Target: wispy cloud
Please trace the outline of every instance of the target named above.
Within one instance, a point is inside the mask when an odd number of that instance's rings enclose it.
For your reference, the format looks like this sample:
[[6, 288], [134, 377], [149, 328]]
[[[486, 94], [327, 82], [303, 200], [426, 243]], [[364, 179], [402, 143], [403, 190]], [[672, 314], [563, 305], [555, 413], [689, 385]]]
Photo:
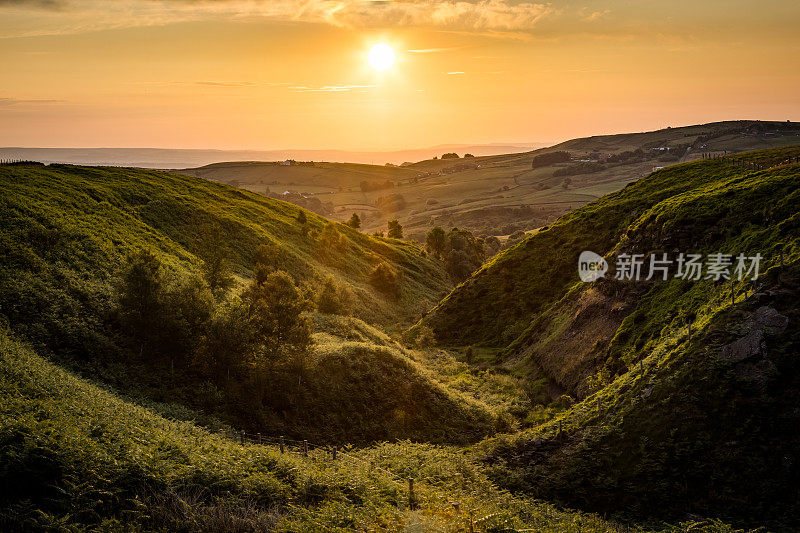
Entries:
[[[27, 10], [37, 15], [39, 23], [28, 27], [12, 24], [0, 25], [0, 36], [72, 33], [131, 26], [150, 26], [205, 19], [266, 17], [279, 20], [321, 23], [350, 28], [379, 28], [413, 26], [420, 27], [432, 27], [458, 31], [527, 31], [554, 11], [549, 4], [511, 0], [404, 0], [382, 1], [344, 0], [117, 0], [111, 2], [104, 0], [0, 0], [0, 12], [11, 9], [18, 18]], [[438, 48], [418, 52], [443, 51]], [[53, 12], [45, 17], [47, 11]]]
[[416, 49], [410, 49], [406, 52], [413, 53], [423, 54], [434, 53], [452, 51], [457, 50], [462, 48], [460, 47], [444, 47], [440, 48], [436, 48]]
[[331, 85], [327, 86], [316, 87], [300, 86], [291, 86], [287, 89], [294, 92], [344, 92], [353, 90], [374, 88], [378, 85], [348, 85], [334, 86]]
[[22, 106], [39, 105], [48, 105], [64, 103], [66, 102], [65, 100], [55, 99], [26, 99], [6, 97], [0, 97], [0, 107]]
[[447, 72], [446, 75], [462, 75], [466, 73], [462, 71], [450, 71], [452, 72]]

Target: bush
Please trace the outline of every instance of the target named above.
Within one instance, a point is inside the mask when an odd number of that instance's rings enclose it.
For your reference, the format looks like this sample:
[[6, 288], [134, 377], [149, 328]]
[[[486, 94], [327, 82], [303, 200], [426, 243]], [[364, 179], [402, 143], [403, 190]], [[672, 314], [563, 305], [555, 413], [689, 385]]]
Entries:
[[337, 287], [335, 280], [329, 276], [325, 281], [322, 288], [317, 297], [317, 308], [319, 312], [326, 314], [347, 314], [346, 309], [348, 308], [346, 295], [343, 289]]
[[378, 290], [386, 295], [396, 299], [399, 298], [401, 290], [401, 280], [399, 274], [387, 263], [381, 261], [370, 274], [370, 283]]
[[388, 231], [387, 236], [390, 238], [399, 238], [397, 239], [403, 238], [403, 227], [396, 218], [392, 220], [388, 221]]

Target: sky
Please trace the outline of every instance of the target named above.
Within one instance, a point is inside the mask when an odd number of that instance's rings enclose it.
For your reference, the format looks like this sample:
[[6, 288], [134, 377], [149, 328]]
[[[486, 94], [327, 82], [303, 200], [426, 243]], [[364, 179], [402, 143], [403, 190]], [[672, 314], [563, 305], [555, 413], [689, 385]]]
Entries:
[[[0, 0], [0, 146], [49, 147], [149, 147], [170, 148], [394, 150], [452, 143], [553, 142], [587, 135], [648, 130], [728, 119], [800, 120], [800, 2], [795, 0], [613, 1], [411, 0], [377, 1], [305, 0]], [[373, 69], [366, 60], [372, 45], [385, 42], [395, 50], [396, 61], [386, 72]]]

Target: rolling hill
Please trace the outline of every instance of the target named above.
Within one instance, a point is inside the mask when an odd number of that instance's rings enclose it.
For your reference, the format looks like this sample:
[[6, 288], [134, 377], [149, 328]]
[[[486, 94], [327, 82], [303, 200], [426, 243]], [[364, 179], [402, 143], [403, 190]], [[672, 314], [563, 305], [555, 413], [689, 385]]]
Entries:
[[[14, 334], [34, 344], [39, 352], [132, 397], [184, 419], [201, 419], [211, 425], [226, 423], [251, 430], [284, 434], [295, 437], [323, 437], [332, 442], [358, 442], [402, 438], [442, 442], [473, 441], [493, 432], [497, 413], [478, 400], [446, 387], [384, 333], [365, 322], [396, 332], [419, 317], [420, 311], [435, 302], [451, 286], [439, 262], [428, 260], [416, 245], [399, 240], [371, 237], [283, 202], [200, 179], [157, 171], [57, 165], [0, 165], [0, 180], [4, 192], [0, 204], [0, 313]], [[177, 355], [211, 335], [211, 330], [190, 325], [205, 312], [220, 317], [243, 296], [236, 296], [250, 281], [257, 257], [265, 255], [268, 267], [287, 271], [300, 293], [315, 301], [326, 285], [333, 285], [342, 304], [341, 316], [309, 312], [314, 345], [301, 362], [278, 361], [285, 365], [301, 365], [298, 371], [263, 363], [263, 370], [243, 372], [241, 378], [221, 377], [206, 369], [198, 354]], [[131, 257], [146, 250], [162, 265], [163, 285], [176, 288], [166, 300], [184, 299], [182, 321], [152, 342], [139, 341], [122, 327], [120, 286]], [[197, 282], [210, 244], [214, 244], [233, 269], [235, 285], [227, 301], [219, 295], [209, 302], [202, 282]], [[374, 284], [371, 276], [377, 265], [384, 265], [397, 276], [397, 293], [387, 294]], [[234, 313], [230, 322], [220, 322], [222, 330], [236, 330], [243, 321]], [[223, 341], [223, 351], [242, 334]], [[161, 325], [154, 322], [142, 335]]]
[[[800, 245], [800, 147], [788, 147], [700, 160], [668, 167], [567, 215], [500, 254], [453, 291], [423, 321], [443, 344], [493, 346], [484, 352], [484, 361], [524, 376], [541, 393], [541, 407], [532, 411], [532, 429], [483, 443], [484, 459], [494, 470], [494, 478], [501, 486], [594, 511], [645, 517], [717, 516], [749, 526], [767, 523], [770, 529], [792, 531], [799, 525], [796, 487], [800, 419], [794, 402], [800, 394], [798, 308]], [[696, 280], [676, 278], [676, 263], [663, 281], [659, 271], [654, 279], [636, 281], [616, 278], [618, 258], [638, 254], [645, 258], [666, 254], [674, 258], [680, 253], [761, 256], [758, 282], [702, 276]], [[604, 256], [612, 270], [605, 278], [583, 284], [577, 276], [578, 256], [586, 249]]]
[[[552, 222], [559, 216], [617, 190], [660, 167], [701, 158], [704, 153], [737, 152], [796, 144], [800, 138], [800, 124], [789, 122], [729, 121], [667, 129], [650, 132], [596, 136], [571, 140], [549, 147], [528, 152], [471, 158], [427, 160], [399, 167], [326, 163], [287, 166], [269, 162], [242, 162], [220, 163], [178, 172], [233, 184], [263, 194], [284, 195], [294, 201], [311, 202], [326, 215], [338, 220], [346, 220], [355, 211], [362, 217], [365, 231], [385, 230], [387, 220], [397, 217], [406, 229], [406, 234], [422, 242], [428, 229], [435, 225], [467, 229], [479, 235], [505, 236], [520, 230], [530, 230]], [[531, 162], [536, 155], [568, 150], [573, 161], [550, 164], [534, 169]], [[385, 201], [391, 195], [400, 195], [403, 201]], [[379, 188], [388, 180], [394, 185], [389, 188]], [[362, 191], [361, 182], [366, 182], [372, 187]]]

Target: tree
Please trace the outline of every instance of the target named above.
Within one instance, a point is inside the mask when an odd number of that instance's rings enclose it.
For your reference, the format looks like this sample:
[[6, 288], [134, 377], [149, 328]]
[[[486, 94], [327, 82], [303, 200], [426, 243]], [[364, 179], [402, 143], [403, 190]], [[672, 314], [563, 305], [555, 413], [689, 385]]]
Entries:
[[336, 258], [346, 245], [335, 225], [331, 223], [326, 225], [319, 237], [318, 241], [320, 252], [325, 260], [330, 262]]
[[441, 258], [445, 250], [447, 243], [447, 236], [444, 230], [440, 226], [435, 226], [427, 233], [426, 242], [427, 246], [431, 252], [436, 254], [440, 258]]
[[370, 283], [381, 292], [395, 299], [399, 298], [401, 290], [401, 282], [399, 274], [386, 262], [380, 262], [370, 274]]
[[281, 361], [286, 362], [290, 355], [294, 362], [303, 361], [312, 342], [310, 324], [302, 314], [310, 308], [309, 303], [295, 285], [294, 281], [286, 272], [277, 271], [268, 275], [262, 283], [254, 282], [246, 289], [241, 298], [244, 308], [244, 315], [253, 336], [253, 361], [258, 365], [267, 365]]
[[441, 156], [441, 159], [458, 159], [459, 157], [457, 153], [446, 153]]
[[229, 266], [229, 259], [230, 251], [223, 233], [218, 226], [205, 225], [201, 228], [196, 255], [203, 261], [202, 270], [206, 281], [211, 290], [219, 296], [223, 295], [235, 282]]
[[447, 251], [445, 259], [445, 267], [453, 280], [459, 282], [468, 278], [483, 262], [484, 256], [483, 243], [476, 239], [472, 233], [466, 230], [461, 230], [454, 228], [447, 234]]
[[226, 381], [230, 379], [232, 374], [236, 375], [250, 360], [255, 349], [255, 337], [246, 316], [246, 309], [239, 301], [218, 309], [206, 324], [197, 352], [196, 359], [199, 365], [209, 375], [218, 378], [224, 375]]
[[317, 297], [317, 308], [319, 312], [326, 314], [344, 314], [345, 306], [343, 295], [341, 290], [337, 288], [335, 281], [332, 277], [328, 277], [325, 281], [322, 288]]
[[352, 228], [357, 230], [360, 228], [361, 224], [361, 220], [357, 213], [354, 212], [351, 217], [345, 224]]
[[119, 306], [120, 324], [124, 332], [138, 344], [140, 355], [158, 347], [163, 337], [162, 327], [168, 317], [165, 302], [166, 284], [160, 260], [151, 251], [141, 251], [128, 258], [128, 266], [122, 278], [119, 290]]
[[465, 160], [467, 158], [474, 158], [474, 155], [470, 153], [466, 153], [464, 156]]
[[396, 218], [392, 220], [388, 221], [388, 231], [387, 236], [390, 238], [396, 238], [400, 239], [403, 238], [403, 227]]
[[571, 153], [564, 151], [557, 151], [548, 153], [536, 155], [532, 161], [532, 169], [548, 166], [557, 163], [571, 161]]
[[204, 327], [212, 312], [214, 304], [213, 295], [204, 280], [198, 276], [190, 277], [177, 284], [168, 282], [158, 258], [149, 251], [142, 251], [130, 257], [128, 266], [120, 283], [118, 312], [123, 333], [129, 338], [140, 354], [152, 359], [166, 356], [173, 365], [175, 359], [183, 359], [195, 350]]
[[303, 211], [302, 209], [298, 211], [297, 220], [298, 224], [305, 225], [307, 222], [307, 217], [304, 210]]

